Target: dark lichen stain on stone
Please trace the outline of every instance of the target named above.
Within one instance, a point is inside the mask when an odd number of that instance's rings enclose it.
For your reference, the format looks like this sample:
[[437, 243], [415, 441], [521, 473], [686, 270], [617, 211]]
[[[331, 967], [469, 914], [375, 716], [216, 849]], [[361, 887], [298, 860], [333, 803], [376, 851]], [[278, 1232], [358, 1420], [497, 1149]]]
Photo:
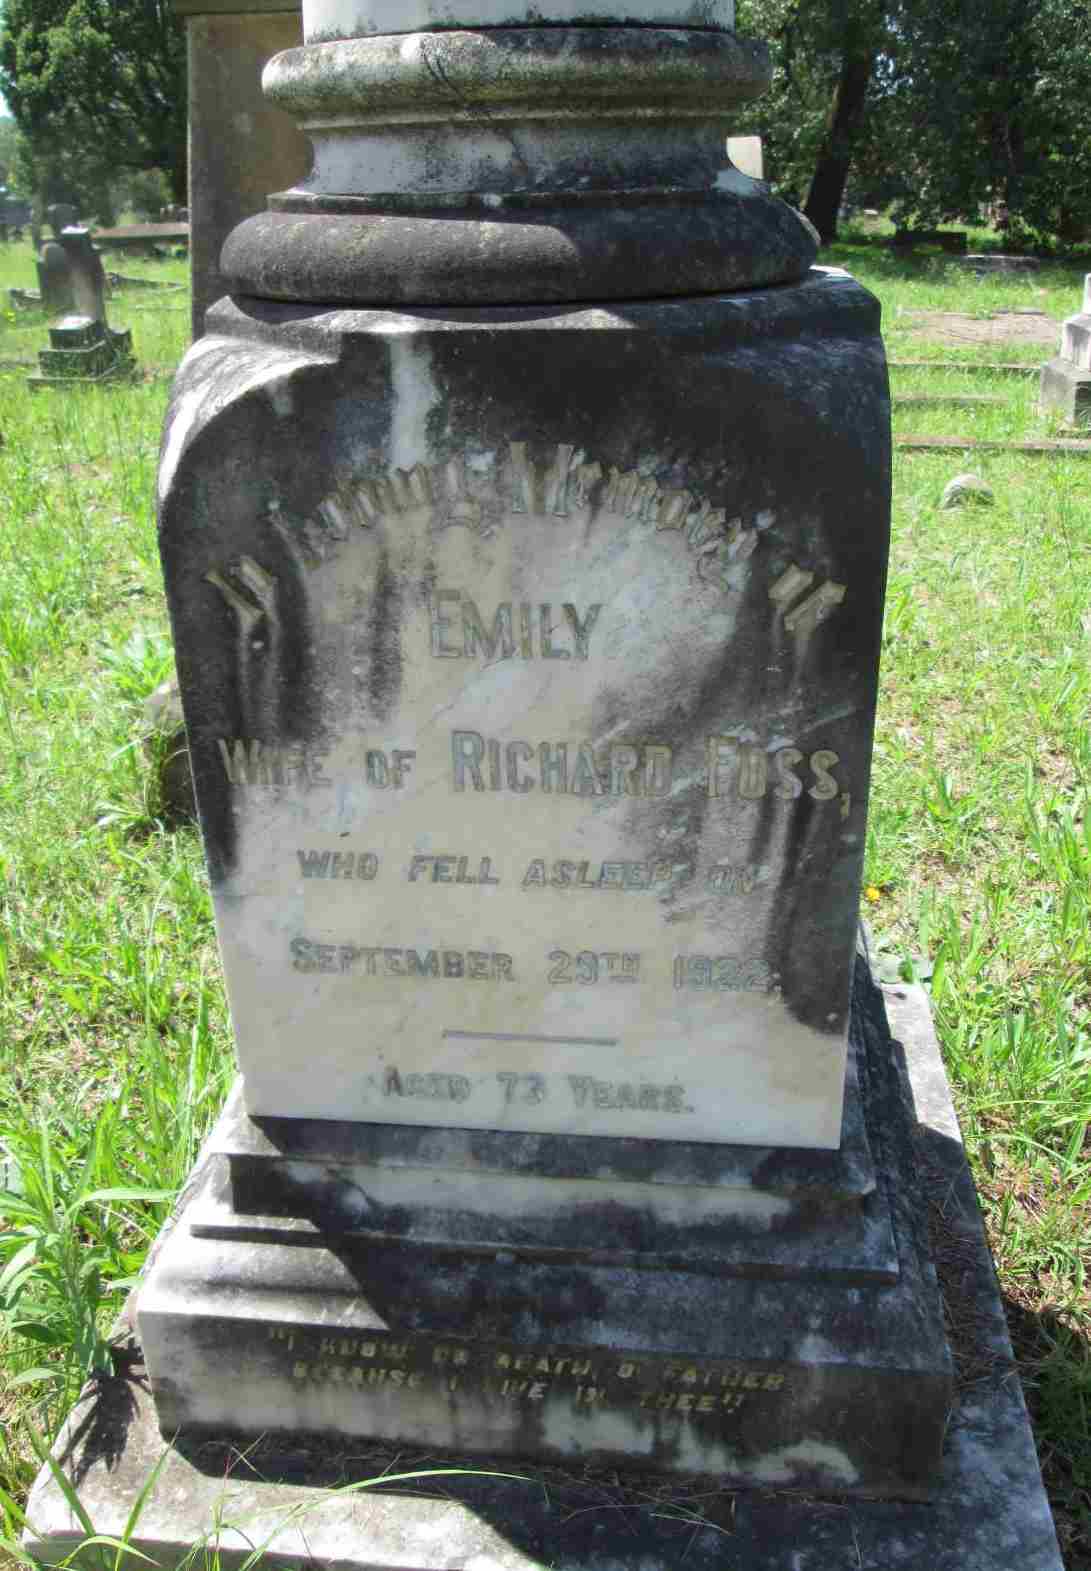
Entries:
[[386, 720], [395, 712], [401, 693], [403, 678], [403, 657], [401, 645], [402, 601], [400, 582], [390, 565], [389, 550], [384, 544], [379, 553], [366, 633], [368, 666], [365, 681], [370, 713], [376, 718]]

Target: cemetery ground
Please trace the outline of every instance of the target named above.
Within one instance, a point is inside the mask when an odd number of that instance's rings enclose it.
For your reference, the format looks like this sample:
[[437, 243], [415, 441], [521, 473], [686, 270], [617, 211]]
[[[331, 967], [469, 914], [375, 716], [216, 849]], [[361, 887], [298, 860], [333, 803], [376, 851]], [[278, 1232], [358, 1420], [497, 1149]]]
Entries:
[[[141, 375], [129, 385], [31, 395], [24, 378], [46, 332], [40, 313], [0, 315], [0, 1191], [0, 1405], [0, 1537], [13, 1555], [24, 1498], [44, 1447], [81, 1383], [109, 1364], [108, 1329], [231, 1083], [233, 1053], [197, 831], [166, 819], [141, 721], [141, 703], [172, 667], [152, 516], [156, 459], [170, 373], [187, 344], [188, 296], [135, 290], [112, 298], [111, 325], [132, 327]], [[1091, 1136], [1091, 465], [1085, 457], [998, 450], [896, 452], [894, 526], [864, 905], [883, 975], [926, 981], [983, 1204], [1063, 1550], [1070, 1568], [1091, 1568]], [[1059, 433], [1036, 409], [1037, 378], [987, 371], [997, 360], [1037, 368], [1054, 350], [1027, 337], [937, 341], [913, 312], [1043, 313], [1054, 337], [1081, 300], [1082, 269], [1044, 264], [1037, 273], [980, 280], [941, 257], [906, 259], [863, 239], [826, 253], [881, 296], [890, 358], [935, 361], [934, 369], [893, 368], [893, 393], [932, 400], [895, 404], [895, 432], [1010, 443]], [[940, 509], [945, 482], [970, 469], [988, 481], [994, 501]], [[30, 247], [0, 249], [0, 287], [33, 285]], [[180, 283], [186, 264], [126, 261], [124, 272]], [[934, 403], [958, 394], [993, 395], [999, 402]]]

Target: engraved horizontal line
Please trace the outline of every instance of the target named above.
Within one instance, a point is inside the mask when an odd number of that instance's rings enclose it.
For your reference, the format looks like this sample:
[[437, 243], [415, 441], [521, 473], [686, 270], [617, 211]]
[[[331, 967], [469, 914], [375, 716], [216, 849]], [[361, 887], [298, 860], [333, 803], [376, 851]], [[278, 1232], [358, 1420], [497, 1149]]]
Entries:
[[518, 1043], [516, 1042], [557, 1045], [618, 1047], [621, 1040], [616, 1038], [566, 1037], [543, 1035], [444, 1030], [442, 1034], [444, 1040], [475, 1040]]

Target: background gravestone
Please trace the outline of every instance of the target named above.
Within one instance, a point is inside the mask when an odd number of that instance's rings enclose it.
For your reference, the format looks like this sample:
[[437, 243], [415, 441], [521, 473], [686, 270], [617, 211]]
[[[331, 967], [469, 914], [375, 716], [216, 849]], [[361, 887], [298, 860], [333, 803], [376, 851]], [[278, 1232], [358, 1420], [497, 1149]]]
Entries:
[[1091, 273], [1085, 279], [1082, 311], [1067, 319], [1062, 327], [1059, 354], [1042, 368], [1040, 396], [1043, 407], [1058, 410], [1071, 424], [1091, 425]]
[[188, 45], [190, 238], [194, 337], [201, 336], [206, 309], [228, 291], [218, 265], [224, 239], [240, 221], [262, 210], [269, 192], [289, 188], [305, 176], [310, 165], [310, 143], [291, 116], [265, 99], [260, 86], [263, 68], [273, 56], [302, 42], [300, 0], [173, 0], [174, 12], [186, 19]]
[[60, 315], [73, 309], [75, 301], [69, 256], [59, 239], [64, 229], [79, 222], [76, 209], [64, 204], [55, 204], [48, 209], [46, 215], [56, 237], [46, 242], [42, 248], [37, 267], [42, 308], [50, 314]]
[[128, 330], [113, 331], [107, 324], [105, 305], [106, 276], [88, 229], [75, 226], [60, 228], [55, 248], [63, 257], [66, 281], [74, 310], [50, 325], [48, 348], [39, 352], [39, 370], [27, 379], [32, 391], [50, 386], [69, 387], [82, 383], [98, 384], [130, 375], [134, 369], [131, 334]]

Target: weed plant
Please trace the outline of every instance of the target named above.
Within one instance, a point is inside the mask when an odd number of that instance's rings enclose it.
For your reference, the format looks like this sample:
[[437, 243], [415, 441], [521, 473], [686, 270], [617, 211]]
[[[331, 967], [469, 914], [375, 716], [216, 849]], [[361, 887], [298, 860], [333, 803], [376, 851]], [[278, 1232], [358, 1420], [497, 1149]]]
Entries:
[[[0, 371], [0, 1191], [0, 1538], [13, 1539], [37, 1457], [28, 1435], [50, 1436], [83, 1379], [110, 1362], [108, 1326], [222, 1101], [233, 1070], [225, 1006], [197, 831], [165, 824], [141, 731], [140, 704], [170, 667], [153, 523], [154, 470], [168, 383], [189, 331], [186, 297], [130, 295], [112, 302], [113, 325], [131, 325], [144, 379], [116, 388], [30, 395], [21, 369]], [[909, 453], [896, 455], [894, 531], [864, 905], [887, 974], [927, 981], [986, 1215], [1062, 1542], [1071, 1568], [1091, 1567], [1091, 1309], [1086, 1256], [1091, 1207], [1091, 732], [1091, 463], [1084, 459]], [[1041, 310], [1056, 324], [1079, 307], [1082, 279], [1073, 268], [979, 281], [946, 259], [907, 260], [863, 242], [843, 245], [822, 260], [848, 267], [880, 296], [891, 357], [1039, 363], [1052, 352], [1041, 345], [946, 345], [921, 336], [909, 311]], [[1009, 439], [1045, 435], [1034, 382], [940, 370], [893, 372], [895, 392], [995, 391], [1005, 403], [973, 409], [897, 408], [896, 430]], [[45, 340], [43, 320], [0, 315], [0, 367], [30, 356]], [[994, 504], [940, 511], [944, 482], [971, 467], [992, 484]], [[0, 284], [33, 285], [30, 246], [0, 249]], [[182, 264], [123, 264], [158, 279], [184, 277]]]

